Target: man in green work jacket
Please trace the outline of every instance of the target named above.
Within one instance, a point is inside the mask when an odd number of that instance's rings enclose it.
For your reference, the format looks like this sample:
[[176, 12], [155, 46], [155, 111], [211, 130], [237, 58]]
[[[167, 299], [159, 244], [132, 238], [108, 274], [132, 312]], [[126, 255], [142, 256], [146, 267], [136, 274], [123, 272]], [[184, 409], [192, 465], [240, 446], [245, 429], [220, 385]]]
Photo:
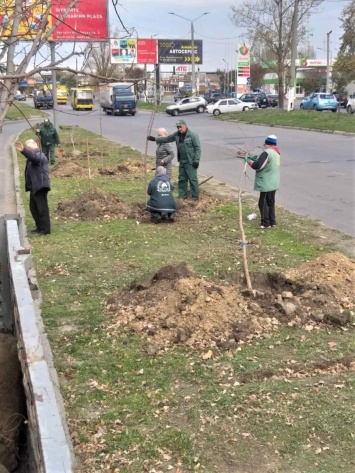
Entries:
[[179, 120], [176, 124], [177, 128], [177, 131], [165, 137], [160, 137], [148, 136], [147, 139], [158, 143], [163, 143], [176, 142], [177, 148], [177, 157], [179, 164], [178, 191], [178, 198], [187, 199], [188, 187], [189, 182], [193, 201], [199, 201], [199, 188], [197, 174], [201, 153], [201, 148], [198, 135], [192, 132], [188, 129], [184, 120]]
[[51, 164], [55, 164], [55, 146], [60, 144], [59, 136], [57, 131], [53, 124], [46, 118], [43, 123], [41, 127], [37, 130], [37, 134], [40, 138], [41, 144], [41, 149]]

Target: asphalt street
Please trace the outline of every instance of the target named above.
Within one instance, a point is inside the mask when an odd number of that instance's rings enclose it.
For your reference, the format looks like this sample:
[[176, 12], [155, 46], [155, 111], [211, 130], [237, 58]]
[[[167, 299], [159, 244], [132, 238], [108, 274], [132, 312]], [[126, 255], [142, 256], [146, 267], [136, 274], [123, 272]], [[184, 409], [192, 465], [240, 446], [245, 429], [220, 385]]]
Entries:
[[[199, 172], [204, 175], [213, 175], [217, 180], [238, 188], [244, 164], [242, 160], [236, 159], [235, 155], [238, 148], [252, 149], [258, 154], [267, 135], [277, 134], [282, 159], [281, 187], [275, 196], [278, 204], [299, 215], [312, 217], [320, 220], [327, 226], [355, 236], [355, 136], [334, 135], [325, 133], [250, 125], [217, 121], [209, 114], [190, 113], [181, 115], [190, 129], [198, 134], [201, 140], [202, 154]], [[148, 127], [151, 116], [151, 112], [138, 112], [135, 117], [129, 116], [105, 116], [96, 102], [93, 112], [73, 111], [69, 105], [58, 107], [57, 119], [59, 124], [76, 125], [100, 134], [112, 140], [145, 152]], [[169, 133], [176, 130], [176, 117], [156, 113], [151, 134], [156, 135], [156, 130], [161, 127], [165, 127]], [[5, 124], [3, 131], [3, 137], [27, 127], [25, 123]], [[253, 193], [254, 170], [248, 169], [247, 178], [243, 185], [247, 191]], [[148, 151], [149, 155], [155, 155], [155, 142], [149, 142]]]

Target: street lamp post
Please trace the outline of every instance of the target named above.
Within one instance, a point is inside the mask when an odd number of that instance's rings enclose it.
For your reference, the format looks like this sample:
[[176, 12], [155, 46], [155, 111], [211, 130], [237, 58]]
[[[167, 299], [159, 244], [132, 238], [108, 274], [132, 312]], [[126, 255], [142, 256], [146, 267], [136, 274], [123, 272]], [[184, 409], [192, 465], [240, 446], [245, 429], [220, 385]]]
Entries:
[[226, 94], [226, 89], [230, 88], [229, 87], [229, 67], [228, 62], [224, 59], [222, 60], [225, 62], [226, 66], [224, 77], [224, 94]]
[[193, 20], [191, 20], [187, 18], [177, 14], [173, 12], [169, 12], [169, 14], [174, 15], [183, 19], [190, 22], [191, 24], [191, 54], [192, 74], [192, 93], [194, 94], [196, 91], [196, 86], [195, 65], [195, 58], [194, 39], [194, 22], [196, 21], [203, 16], [208, 14], [210, 12], [205, 12], [198, 17]]
[[329, 82], [330, 66], [329, 66], [330, 48], [330, 35], [332, 32], [332, 30], [327, 33], [327, 68], [326, 75], [327, 73], [326, 82], [326, 93], [329, 93], [329, 88], [330, 90], [329, 84], [330, 80]]

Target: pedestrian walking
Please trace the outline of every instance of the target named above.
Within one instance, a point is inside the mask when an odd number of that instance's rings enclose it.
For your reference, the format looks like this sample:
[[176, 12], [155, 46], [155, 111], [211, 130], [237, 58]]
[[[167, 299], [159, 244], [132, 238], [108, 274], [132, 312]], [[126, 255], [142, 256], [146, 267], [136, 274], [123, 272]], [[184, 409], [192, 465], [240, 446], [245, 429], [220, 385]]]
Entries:
[[46, 118], [43, 123], [41, 127], [37, 131], [37, 135], [39, 136], [41, 145], [42, 152], [43, 152], [51, 164], [55, 164], [55, 146], [60, 144], [59, 136], [57, 131], [53, 124], [52, 124], [48, 118]]
[[280, 185], [280, 170], [281, 154], [280, 149], [277, 145], [277, 137], [274, 135], [269, 135], [265, 141], [263, 152], [256, 158], [246, 157], [245, 160], [251, 168], [252, 167], [256, 172], [254, 184], [254, 190], [260, 192], [259, 202], [258, 202], [261, 218], [260, 230], [276, 226], [275, 204], [275, 195]]
[[159, 166], [156, 171], [156, 175], [149, 183], [147, 192], [150, 197], [147, 203], [147, 209], [150, 213], [151, 221], [156, 224], [160, 223], [163, 220], [167, 220], [174, 223], [177, 208], [175, 199], [173, 195], [174, 186], [166, 173], [166, 169], [162, 166]]
[[178, 192], [178, 197], [182, 199], [186, 199], [188, 194], [188, 183], [190, 187], [192, 199], [195, 201], [199, 201], [199, 187], [197, 175], [201, 154], [201, 150], [200, 141], [198, 135], [189, 130], [185, 121], [180, 119], [176, 124], [177, 128], [177, 131], [165, 137], [160, 137], [156, 138], [150, 135], [146, 138], [151, 141], [156, 141], [156, 143], [171, 143], [175, 141], [177, 148], [177, 159], [179, 163]]
[[[172, 162], [175, 156], [173, 144], [171, 143], [157, 143], [156, 154], [156, 170], [160, 166], [165, 167], [166, 173], [171, 181], [172, 171]], [[157, 133], [158, 137], [164, 137], [168, 136], [168, 131], [164, 128], [158, 128]]]
[[32, 231], [41, 235], [47, 235], [51, 233], [49, 210], [47, 196], [50, 189], [50, 180], [48, 159], [38, 147], [37, 143], [33, 139], [29, 139], [24, 144], [18, 140], [15, 145], [17, 150], [24, 155], [27, 161], [25, 171], [25, 186], [26, 192], [30, 192], [29, 208], [32, 216], [35, 222], [36, 226]]

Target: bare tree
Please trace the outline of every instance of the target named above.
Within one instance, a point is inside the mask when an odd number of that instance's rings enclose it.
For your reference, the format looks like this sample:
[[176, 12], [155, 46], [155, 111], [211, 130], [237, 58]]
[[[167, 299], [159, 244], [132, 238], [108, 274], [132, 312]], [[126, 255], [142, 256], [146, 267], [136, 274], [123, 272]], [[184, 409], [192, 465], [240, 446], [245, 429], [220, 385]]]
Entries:
[[[234, 24], [247, 30], [246, 35], [250, 44], [258, 43], [263, 44], [266, 50], [273, 55], [276, 61], [276, 66], [271, 65], [270, 69], [277, 73], [278, 79], [279, 102], [281, 107], [283, 107], [283, 99], [288, 66], [291, 49], [292, 30], [295, 2], [298, 1], [298, 38], [304, 38], [306, 35], [306, 27], [308, 18], [314, 13], [323, 0], [304, 0], [301, 2], [298, 0], [247, 0], [237, 7], [231, 6], [232, 15], [231, 18]], [[259, 62], [266, 60], [259, 56]]]

